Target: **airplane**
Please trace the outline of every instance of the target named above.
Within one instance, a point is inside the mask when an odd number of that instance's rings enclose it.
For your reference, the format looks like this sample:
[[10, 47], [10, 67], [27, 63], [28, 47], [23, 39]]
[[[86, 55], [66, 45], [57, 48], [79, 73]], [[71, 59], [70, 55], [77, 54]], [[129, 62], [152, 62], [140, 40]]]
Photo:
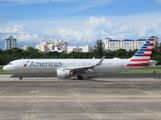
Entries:
[[11, 61], [9, 64], [3, 67], [3, 70], [8, 72], [19, 73], [19, 79], [23, 79], [23, 74], [26, 73], [57, 73], [57, 77], [61, 79], [64, 79], [69, 78], [75, 75], [77, 75], [78, 80], [82, 80], [83, 78], [82, 74], [86, 74], [96, 72], [107, 72], [105, 73], [114, 72], [118, 72], [125, 71], [133, 69], [146, 67], [154, 65], [158, 62], [154, 60], [150, 60], [151, 55], [154, 44], [155, 38], [150, 37], [146, 42], [145, 42], [139, 50], [135, 53], [133, 57], [126, 59], [115, 58], [111, 59], [105, 59], [105, 55], [100, 59], [94, 59], [96, 58], [90, 59], [20, 59]]

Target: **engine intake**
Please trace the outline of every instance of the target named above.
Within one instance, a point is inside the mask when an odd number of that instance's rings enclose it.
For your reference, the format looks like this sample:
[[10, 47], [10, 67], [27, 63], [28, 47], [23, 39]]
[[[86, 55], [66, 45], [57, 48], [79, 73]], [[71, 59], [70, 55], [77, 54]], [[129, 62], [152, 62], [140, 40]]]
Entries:
[[57, 77], [61, 79], [70, 78], [73, 74], [73, 72], [69, 70], [57, 70]]

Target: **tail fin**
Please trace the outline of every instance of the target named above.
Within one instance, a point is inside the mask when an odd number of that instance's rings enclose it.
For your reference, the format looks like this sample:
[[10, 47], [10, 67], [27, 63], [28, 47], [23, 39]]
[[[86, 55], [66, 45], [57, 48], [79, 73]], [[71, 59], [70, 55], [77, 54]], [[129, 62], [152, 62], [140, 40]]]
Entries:
[[134, 63], [137, 62], [143, 63], [150, 62], [150, 59], [151, 55], [155, 40], [155, 38], [149, 38], [143, 45], [134, 55], [130, 60], [130, 62]]

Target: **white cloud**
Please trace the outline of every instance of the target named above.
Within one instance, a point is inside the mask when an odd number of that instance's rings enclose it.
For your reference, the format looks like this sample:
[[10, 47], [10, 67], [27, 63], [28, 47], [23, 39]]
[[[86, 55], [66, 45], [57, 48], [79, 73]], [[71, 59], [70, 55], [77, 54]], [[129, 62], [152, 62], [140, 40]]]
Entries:
[[86, 29], [82, 31], [74, 30], [69, 30], [61, 28], [58, 30], [58, 33], [60, 37], [61, 38], [69, 42], [77, 43], [78, 42], [89, 43], [93, 41], [94, 39], [94, 41], [97, 40], [100, 35], [100, 32], [98, 31], [94, 31], [91, 29]]
[[161, 0], [156, 0], [156, 2], [160, 4], [161, 2]]
[[[82, 0], [78, 2], [80, 3], [84, 3], [84, 5], [80, 6], [78, 10], [79, 11], [85, 10], [91, 8], [98, 6], [106, 5], [111, 3], [111, 0], [90, 0], [82, 1]], [[75, 1], [76, 1], [77, 0], [75, 0]]]
[[0, 1], [5, 2], [15, 3], [22, 4], [26, 4], [37, 3], [48, 2], [50, 0], [0, 0]]
[[13, 36], [19, 40], [17, 41], [28, 41], [29, 42], [30, 40], [31, 43], [37, 41], [41, 41], [45, 39], [42, 37], [42, 36], [35, 33], [36, 34], [30, 33], [32, 34], [28, 33], [27, 33], [26, 29], [27, 29], [24, 24], [21, 24], [17, 25], [12, 26], [14, 27], [9, 27], [2, 29], [0, 29], [0, 31], [2, 39], [6, 39], [4, 38], [10, 35], [14, 35]]
[[[140, 19], [140, 21], [136, 19], [130, 19], [130, 18], [134, 18], [134, 16], [131, 17], [131, 15], [127, 20], [127, 17], [124, 18], [124, 19], [120, 17], [115, 20], [116, 19], [112, 18], [107, 19], [107, 17], [96, 17], [92, 16], [85, 22], [86, 28], [82, 30], [70, 29], [59, 28], [58, 33], [60, 37], [61, 38], [68, 41], [70, 44], [70, 42], [75, 43], [79, 42], [88, 43], [93, 43], [98, 39], [103, 39], [107, 37], [109, 37], [113, 39], [132, 39], [147, 38], [154, 35], [155, 36], [160, 37], [161, 25], [161, 21], [159, 19], [155, 21], [153, 19], [149, 19], [150, 17], [150, 16], [145, 18], [149, 20], [149, 22], [144, 20]], [[137, 18], [142, 15], [137, 15], [139, 16], [135, 16]], [[117, 22], [119, 21], [115, 21], [119, 19], [121, 21]], [[153, 21], [153, 24], [151, 24], [151, 21]], [[130, 22], [129, 19], [131, 20]], [[160, 22], [156, 22], [159, 21], [160, 21]]]
[[121, 25], [119, 31], [120, 32], [125, 33], [123, 32], [127, 32], [133, 30], [133, 28], [129, 26], [123, 25]]
[[82, 9], [86, 9], [92, 7], [101, 5], [108, 4], [112, 1], [110, 0], [94, 0], [96, 1], [90, 0], [85, 1], [79, 0], [0, 0], [0, 2], [2, 2], [6, 3], [6, 1], [9, 5], [9, 3], [24, 4], [30, 4], [37, 3], [52, 2], [67, 3], [79, 3], [86, 4], [86, 5], [81, 7]]
[[106, 4], [110, 4], [111, 2], [111, 0], [85, 0], [87, 1], [83, 0], [48, 0], [50, 1], [57, 2], [70, 3], [77, 3], [90, 4], [97, 5], [95, 4], [99, 5]]
[[85, 22], [85, 24], [92, 28], [96, 28], [101, 26], [105, 26], [109, 28], [113, 25], [112, 24], [111, 21], [106, 19], [105, 17], [98, 18], [91, 16], [93, 17], [90, 17], [88, 21]]
[[22, 33], [24, 28], [24, 25], [22, 24], [20, 25], [15, 25], [11, 31], [11, 32], [16, 33]]
[[4, 23], [8, 21], [4, 18], [0, 18], [0, 23]]
[[23, 33], [25, 29], [25, 26], [22, 24], [18, 25], [14, 25], [12, 28], [8, 27], [4, 29], [0, 29], [0, 32], [5, 33]]
[[20, 35], [15, 35], [15, 36], [18, 40], [19, 41], [30, 41], [30, 43], [34, 42], [38, 42], [39, 41], [40, 42], [44, 40], [44, 38], [37, 34], [18, 34]]
[[[61, 20], [57, 21], [45, 19], [46, 20], [24, 21], [18, 21], [8, 24], [1, 25], [0, 31], [1, 39], [3, 33], [3, 38], [4, 38], [11, 34], [12, 35], [18, 38], [18, 40], [22, 41], [31, 42], [37, 41], [38, 42], [48, 40], [53, 40], [62, 39], [65, 41], [69, 42], [69, 44], [77, 44], [79, 45], [80, 43], [85, 44], [89, 44], [93, 45], [97, 39], [103, 39], [107, 37], [109, 37], [113, 39], [132, 39], [147, 38], [153, 35], [159, 37], [160, 39], [161, 35], [161, 20], [157, 15], [149, 14], [148, 16], [144, 15], [140, 15], [119, 17], [114, 17], [109, 16], [107, 17], [96, 17], [92, 16], [87, 19], [81, 19], [81, 20], [78, 18], [73, 20], [73, 19], [68, 21], [66, 20]], [[22, 24], [16, 24], [18, 23], [24, 23]], [[142, 19], [142, 18], [146, 18], [147, 19]], [[12, 26], [13, 27], [8, 27], [8, 26]]]
[[148, 26], [142, 26], [138, 31], [139, 38], [140, 37], [146, 36], [146, 34], [149, 28], [150, 30], [150, 27]]
[[157, 33], [160, 34], [161, 34], [161, 22], [159, 22], [157, 23], [157, 27], [156, 30], [157, 28]]

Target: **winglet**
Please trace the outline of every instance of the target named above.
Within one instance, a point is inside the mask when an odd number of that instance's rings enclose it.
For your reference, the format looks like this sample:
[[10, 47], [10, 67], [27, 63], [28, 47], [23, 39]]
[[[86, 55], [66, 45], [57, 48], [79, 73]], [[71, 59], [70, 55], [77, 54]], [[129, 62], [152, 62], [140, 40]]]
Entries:
[[104, 55], [101, 59], [95, 66], [100, 66], [102, 63], [105, 57]]

